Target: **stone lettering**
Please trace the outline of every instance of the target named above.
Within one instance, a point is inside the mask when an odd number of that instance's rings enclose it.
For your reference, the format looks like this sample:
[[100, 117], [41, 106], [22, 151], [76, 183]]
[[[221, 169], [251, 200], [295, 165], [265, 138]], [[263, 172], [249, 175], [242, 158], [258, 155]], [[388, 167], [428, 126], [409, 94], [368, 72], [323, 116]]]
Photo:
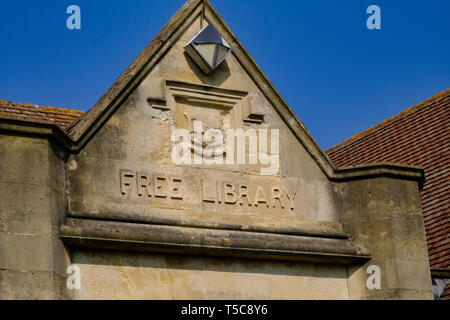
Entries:
[[170, 198], [173, 199], [183, 200], [182, 185], [182, 179], [174, 178], [171, 179], [170, 192]]
[[243, 184], [239, 184], [238, 191], [239, 189], [239, 193], [238, 197], [239, 201], [239, 205], [244, 205], [243, 197], [244, 198], [245, 198], [248, 205], [249, 206], [251, 206], [251, 204], [248, 197], [248, 188], [247, 186]]
[[203, 178], [202, 181], [202, 198], [204, 202], [216, 203], [217, 198], [216, 196], [212, 197], [210, 197], [207, 190], [208, 190], [208, 186], [206, 181]]
[[[274, 210], [282, 210], [286, 209], [294, 210], [295, 204], [296, 190], [290, 190], [285, 186], [270, 183], [266, 181], [263, 185], [255, 182], [249, 184], [238, 181], [234, 182], [230, 180], [214, 179], [203, 178], [198, 180], [199, 185], [199, 189], [193, 188], [195, 190], [199, 190], [199, 202], [227, 206], [227, 210], [233, 210], [230, 206], [245, 207], [268, 208]], [[120, 190], [122, 195], [128, 199], [136, 198], [147, 199], [154, 199], [151, 201], [162, 201], [185, 200], [185, 191], [192, 188], [192, 181], [186, 182], [180, 177], [167, 176], [163, 174], [126, 170], [120, 170]]]
[[269, 206], [268, 202], [267, 204], [266, 196], [264, 190], [261, 186], [257, 186], [256, 191], [256, 193], [254, 201], [254, 205], [257, 206], [260, 204], [258, 203], [265, 203], [268, 208]]
[[138, 194], [139, 196], [143, 196], [144, 194], [151, 198], [152, 195], [152, 190], [151, 183], [152, 177], [148, 178], [147, 175], [139, 173], [137, 175], [137, 186]]
[[220, 181], [218, 181], [216, 182], [217, 188], [217, 192], [218, 202], [219, 204], [222, 203], [222, 198], [221, 194], [222, 196], [221, 189], [221, 185]]
[[156, 176], [155, 174], [154, 179], [154, 193], [155, 197], [160, 198], [166, 198], [167, 196], [167, 180], [165, 177], [161, 176]]
[[224, 188], [224, 202], [227, 204], [235, 204], [237, 200], [237, 196], [235, 188], [235, 185], [231, 182], [226, 182], [226, 180], [223, 184]]
[[296, 194], [296, 192], [292, 193], [291, 194], [287, 188], [285, 190], [285, 194], [286, 194], [290, 202], [290, 209], [293, 210], [294, 210], [294, 202]]
[[120, 173], [120, 179], [121, 193], [124, 195], [129, 195], [130, 193], [129, 188], [130, 190], [131, 183], [133, 182], [134, 176], [135, 178], [134, 172], [126, 170], [121, 170]]
[[273, 209], [277, 207], [276, 202], [277, 199], [279, 203], [281, 209], [283, 209], [286, 207], [283, 205], [282, 198], [282, 192], [280, 188], [278, 187], [273, 187], [271, 192], [272, 198]]

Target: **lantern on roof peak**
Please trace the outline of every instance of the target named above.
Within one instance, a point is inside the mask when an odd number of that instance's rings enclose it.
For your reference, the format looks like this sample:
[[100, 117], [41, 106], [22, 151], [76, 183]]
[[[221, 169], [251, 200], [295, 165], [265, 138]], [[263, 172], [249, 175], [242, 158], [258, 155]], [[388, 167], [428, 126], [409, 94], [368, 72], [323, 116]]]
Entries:
[[231, 52], [232, 50], [230, 46], [215, 28], [210, 24], [204, 28], [186, 45], [185, 49], [187, 53], [201, 69], [204, 73], [208, 74], [212, 72], [216, 67], [220, 65]]

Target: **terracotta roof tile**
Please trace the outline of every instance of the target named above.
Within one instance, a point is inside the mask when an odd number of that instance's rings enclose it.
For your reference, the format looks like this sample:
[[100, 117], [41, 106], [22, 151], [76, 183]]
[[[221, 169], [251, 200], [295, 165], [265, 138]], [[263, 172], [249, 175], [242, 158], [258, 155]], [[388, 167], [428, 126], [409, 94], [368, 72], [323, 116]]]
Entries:
[[8, 101], [0, 100], [0, 116], [16, 117], [18, 118], [40, 120], [54, 123], [63, 129], [65, 129], [85, 113], [84, 111], [73, 110], [67, 109], [43, 106], [30, 104], [18, 103]]
[[450, 283], [448, 283], [445, 288], [443, 293], [442, 294], [441, 293], [440, 300], [450, 300]]
[[[367, 130], [362, 132], [327, 150], [327, 154], [336, 166], [343, 166], [356, 165], [380, 162], [392, 162], [422, 166], [425, 171], [426, 181], [421, 192], [422, 208], [429, 252], [430, 266], [434, 268], [450, 269], [450, 88], [398, 114]], [[447, 296], [450, 300], [450, 291]]]

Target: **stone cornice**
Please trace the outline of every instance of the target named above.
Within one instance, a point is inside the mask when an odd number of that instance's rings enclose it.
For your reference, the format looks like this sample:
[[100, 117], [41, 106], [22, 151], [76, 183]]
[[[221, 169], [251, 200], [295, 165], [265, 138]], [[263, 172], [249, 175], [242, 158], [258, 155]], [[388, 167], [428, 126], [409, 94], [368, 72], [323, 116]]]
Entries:
[[348, 240], [263, 233], [257, 232], [194, 228], [158, 225], [69, 218], [65, 224], [60, 228], [60, 236], [68, 246], [108, 249], [158, 252], [165, 253], [197, 254], [215, 256], [226, 256], [242, 258], [299, 261], [321, 262], [337, 264], [363, 263], [370, 259], [368, 251], [355, 245]]

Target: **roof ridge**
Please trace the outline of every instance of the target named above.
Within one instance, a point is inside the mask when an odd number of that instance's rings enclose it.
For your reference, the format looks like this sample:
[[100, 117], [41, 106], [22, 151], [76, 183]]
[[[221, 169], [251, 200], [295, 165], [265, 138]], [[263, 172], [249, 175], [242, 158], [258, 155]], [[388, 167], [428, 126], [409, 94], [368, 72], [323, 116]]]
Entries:
[[377, 124], [348, 138], [345, 140], [327, 149], [326, 152], [328, 153], [351, 142], [361, 138], [365, 136], [375, 130], [385, 126], [390, 123], [396, 120], [402, 116], [405, 116], [424, 107], [428, 106], [434, 102], [443, 98], [450, 96], [450, 87], [417, 104], [404, 110], [397, 114], [388, 118]]

